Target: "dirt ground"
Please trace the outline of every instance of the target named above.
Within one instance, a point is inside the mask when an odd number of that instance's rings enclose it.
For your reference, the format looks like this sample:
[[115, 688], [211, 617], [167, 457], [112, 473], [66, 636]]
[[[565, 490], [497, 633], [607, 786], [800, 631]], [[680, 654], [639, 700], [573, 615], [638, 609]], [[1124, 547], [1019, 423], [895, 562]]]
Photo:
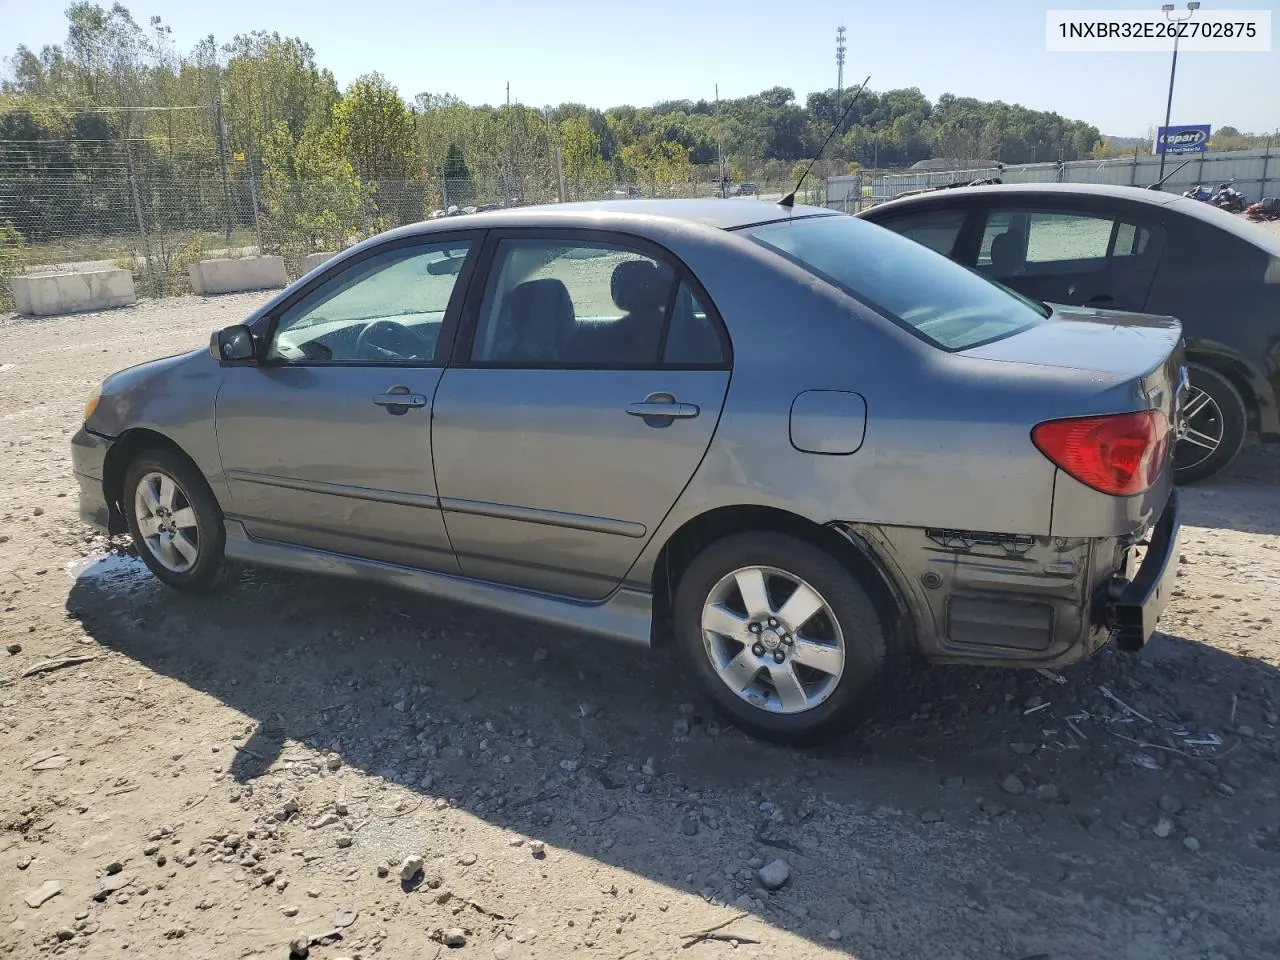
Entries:
[[[818, 957], [1008, 960], [1251, 960], [1280, 956], [1280, 672], [1280, 451], [1249, 449], [1227, 475], [1182, 492], [1190, 527], [1177, 595], [1159, 634], [1139, 656], [1108, 651], [1060, 676], [950, 668], [917, 668], [857, 732], [838, 745], [807, 753], [757, 744], [709, 717], [668, 653], [644, 654], [521, 622], [352, 584], [253, 570], [217, 598], [187, 598], [161, 588], [121, 543], [109, 543], [80, 525], [67, 448], [85, 397], [101, 377], [127, 364], [206, 343], [210, 328], [239, 319], [260, 297], [169, 300], [106, 313], [32, 322], [0, 319], [0, 646], [0, 900], [0, 955], [286, 959], [298, 938], [314, 958]], [[766, 890], [758, 871], [778, 859], [790, 867], [782, 886]], [[421, 856], [423, 872], [402, 883], [401, 863]]]

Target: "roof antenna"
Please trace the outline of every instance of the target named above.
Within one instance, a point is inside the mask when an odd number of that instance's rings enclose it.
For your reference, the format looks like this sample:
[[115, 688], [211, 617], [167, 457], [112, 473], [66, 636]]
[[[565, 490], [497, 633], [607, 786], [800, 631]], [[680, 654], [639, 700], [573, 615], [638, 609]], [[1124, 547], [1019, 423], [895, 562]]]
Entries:
[[804, 170], [795, 187], [791, 192], [778, 201], [778, 205], [789, 209], [794, 207], [796, 193], [800, 188], [813, 166], [822, 155], [831, 140], [846, 118], [870, 79], [869, 74], [852, 97], [847, 107], [833, 126], [826, 139], [813, 159]]

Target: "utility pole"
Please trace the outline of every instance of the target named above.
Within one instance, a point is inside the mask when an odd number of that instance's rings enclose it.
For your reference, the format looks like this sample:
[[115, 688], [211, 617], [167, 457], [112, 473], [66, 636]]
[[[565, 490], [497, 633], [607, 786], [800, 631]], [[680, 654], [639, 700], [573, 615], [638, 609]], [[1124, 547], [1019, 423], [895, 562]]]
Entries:
[[842, 23], [837, 30], [836, 55], [837, 71], [836, 107], [838, 112], [841, 104], [843, 87], [843, 71], [846, 59], [846, 28]]

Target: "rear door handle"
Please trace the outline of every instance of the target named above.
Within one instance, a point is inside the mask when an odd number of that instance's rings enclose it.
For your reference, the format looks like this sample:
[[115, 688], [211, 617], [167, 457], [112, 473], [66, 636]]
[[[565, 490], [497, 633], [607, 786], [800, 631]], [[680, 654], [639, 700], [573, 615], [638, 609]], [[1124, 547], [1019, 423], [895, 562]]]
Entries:
[[629, 404], [626, 409], [627, 415], [642, 417], [650, 426], [664, 426], [676, 419], [689, 419], [697, 417], [700, 413], [700, 408], [695, 404], [676, 401], [673, 395], [665, 393], [650, 394], [644, 401]]
[[1099, 294], [1089, 299], [1088, 303], [1094, 304], [1115, 303], [1114, 298], [1109, 295]]

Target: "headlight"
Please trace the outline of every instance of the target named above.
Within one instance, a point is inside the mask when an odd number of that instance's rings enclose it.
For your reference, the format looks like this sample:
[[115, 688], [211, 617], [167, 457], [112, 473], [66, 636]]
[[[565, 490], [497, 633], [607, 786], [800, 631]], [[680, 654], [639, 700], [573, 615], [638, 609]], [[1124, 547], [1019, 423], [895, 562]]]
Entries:
[[87, 422], [96, 410], [99, 404], [101, 397], [101, 387], [97, 386], [93, 391], [85, 404], [83, 421]]

